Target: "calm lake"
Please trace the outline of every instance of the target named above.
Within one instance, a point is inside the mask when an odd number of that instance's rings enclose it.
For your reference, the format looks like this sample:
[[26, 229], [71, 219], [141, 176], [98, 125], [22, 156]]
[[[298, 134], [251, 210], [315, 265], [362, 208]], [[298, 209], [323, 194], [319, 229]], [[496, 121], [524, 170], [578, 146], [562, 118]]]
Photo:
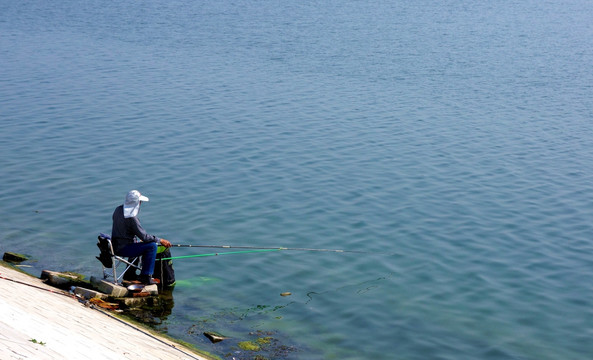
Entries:
[[[462, 359], [581, 360], [593, 355], [593, 174], [593, 2], [581, 0], [551, 1], [308, 1], [247, 0], [195, 1], [0, 1], [0, 250], [26, 253], [34, 259], [26, 270], [37, 276], [44, 269], [71, 271], [101, 277], [96, 240], [98, 233], [111, 231], [111, 215], [130, 189], [137, 189], [150, 198], [138, 215], [147, 231], [178, 244], [341, 249], [355, 252], [280, 251], [174, 259], [177, 285], [169, 296], [169, 307], [154, 318], [156, 328], [225, 359], [345, 359], [458, 360]], [[241, 349], [238, 342], [271, 337], [260, 353]], [[174, 257], [226, 250], [173, 248]], [[202, 332], [215, 331], [230, 338], [213, 345]]]

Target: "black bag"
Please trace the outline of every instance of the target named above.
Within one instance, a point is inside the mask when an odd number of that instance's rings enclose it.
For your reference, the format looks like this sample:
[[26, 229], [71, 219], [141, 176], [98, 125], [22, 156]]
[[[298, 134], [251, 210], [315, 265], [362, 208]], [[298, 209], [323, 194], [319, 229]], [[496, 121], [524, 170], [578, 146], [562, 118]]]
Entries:
[[100, 250], [100, 255], [95, 257], [103, 264], [105, 268], [112, 268], [112, 259], [108, 243], [110, 236], [102, 233], [99, 234], [98, 239], [97, 245]]
[[173, 286], [175, 282], [175, 276], [172, 259], [164, 260], [160, 260], [163, 259], [172, 258], [170, 250], [167, 247], [164, 251], [157, 253], [156, 257], [155, 266], [153, 277], [160, 280], [160, 284], [164, 287]]

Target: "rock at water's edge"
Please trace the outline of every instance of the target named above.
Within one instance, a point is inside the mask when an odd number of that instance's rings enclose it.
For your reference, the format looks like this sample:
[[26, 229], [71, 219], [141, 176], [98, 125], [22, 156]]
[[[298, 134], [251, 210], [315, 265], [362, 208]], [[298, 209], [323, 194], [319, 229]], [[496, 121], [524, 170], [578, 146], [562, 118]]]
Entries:
[[21, 254], [9, 252], [5, 252], [3, 256], [3, 260], [7, 262], [15, 263], [19, 263], [28, 260], [29, 258], [28, 256]]

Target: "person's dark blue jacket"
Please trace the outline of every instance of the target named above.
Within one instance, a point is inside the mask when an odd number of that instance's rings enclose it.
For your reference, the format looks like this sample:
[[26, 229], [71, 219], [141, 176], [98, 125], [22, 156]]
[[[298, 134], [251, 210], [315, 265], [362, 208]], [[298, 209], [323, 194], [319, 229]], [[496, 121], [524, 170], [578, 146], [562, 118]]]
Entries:
[[123, 205], [121, 205], [115, 209], [112, 217], [113, 219], [112, 231], [111, 236], [115, 254], [118, 254], [119, 250], [126, 246], [127, 244], [134, 243], [134, 238], [137, 237], [144, 242], [153, 242], [160, 243], [160, 239], [156, 236], [147, 234], [141, 225], [137, 217], [136, 216], [127, 218], [124, 217]]

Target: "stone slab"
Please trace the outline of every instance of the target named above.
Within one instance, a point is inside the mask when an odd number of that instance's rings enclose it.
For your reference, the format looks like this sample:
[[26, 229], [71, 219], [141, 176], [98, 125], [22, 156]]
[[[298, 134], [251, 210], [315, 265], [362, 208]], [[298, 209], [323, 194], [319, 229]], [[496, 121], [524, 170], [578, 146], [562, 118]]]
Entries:
[[107, 299], [110, 296], [108, 295], [98, 291], [84, 288], [80, 287], [76, 287], [74, 290], [74, 294], [84, 299], [86, 299], [99, 298], [103, 300]]
[[114, 297], [124, 297], [128, 295], [128, 290], [124, 287], [110, 282], [103, 279], [100, 279], [95, 277], [91, 277], [91, 284], [101, 292]]

